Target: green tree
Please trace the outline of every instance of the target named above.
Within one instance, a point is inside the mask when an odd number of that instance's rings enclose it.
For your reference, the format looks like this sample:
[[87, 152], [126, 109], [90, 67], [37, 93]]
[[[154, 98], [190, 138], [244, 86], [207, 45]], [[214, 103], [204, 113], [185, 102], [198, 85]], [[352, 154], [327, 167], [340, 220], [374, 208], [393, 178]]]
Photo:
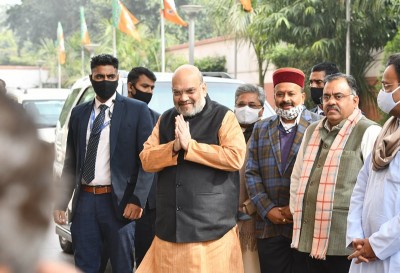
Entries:
[[[268, 33], [271, 40], [277, 42], [281, 41], [293, 45], [298, 54], [302, 50], [308, 54], [308, 48], [312, 50], [312, 54], [320, 61], [327, 60], [337, 63], [343, 70], [345, 66], [345, 57], [347, 22], [345, 17], [346, 9], [344, 0], [338, 1], [323, 0], [319, 1], [309, 0], [286, 0], [282, 1], [268, 1], [274, 4], [273, 8], [274, 12], [264, 19], [259, 18], [256, 23], [258, 27]], [[373, 63], [374, 53], [381, 51], [384, 46], [396, 33], [396, 23], [400, 18], [397, 13], [392, 12], [394, 1], [364, 0], [351, 1], [351, 73], [356, 79], [360, 88], [362, 102], [371, 102], [372, 94], [371, 89], [365, 81], [365, 73]], [[296, 66], [300, 68], [306, 57], [298, 55]], [[264, 4], [270, 6], [272, 4]]]
[[259, 4], [257, 1], [253, 1], [253, 13], [246, 13], [243, 9], [239, 1], [233, 0], [223, 0], [217, 1], [209, 0], [205, 0], [208, 8], [208, 16], [215, 18], [216, 25], [222, 29], [223, 33], [228, 34], [237, 39], [239, 43], [248, 44], [253, 47], [257, 58], [259, 78], [259, 85], [263, 86], [266, 73], [268, 71], [269, 63], [268, 54], [272, 53], [276, 43], [270, 40], [268, 34], [255, 23], [256, 21], [265, 19], [272, 11], [270, 7], [271, 6]]
[[225, 56], [221, 56], [223, 57], [207, 57], [200, 59], [195, 60], [194, 65], [198, 67], [200, 71], [205, 72], [226, 72], [226, 68], [225, 67], [226, 63], [226, 59]]

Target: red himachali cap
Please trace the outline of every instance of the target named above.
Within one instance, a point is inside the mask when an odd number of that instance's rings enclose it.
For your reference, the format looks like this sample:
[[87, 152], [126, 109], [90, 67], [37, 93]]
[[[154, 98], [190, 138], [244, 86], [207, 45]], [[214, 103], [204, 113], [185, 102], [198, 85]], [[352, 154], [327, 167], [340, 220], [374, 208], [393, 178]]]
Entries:
[[273, 78], [273, 83], [274, 87], [278, 84], [284, 82], [289, 82], [294, 83], [298, 85], [302, 88], [304, 88], [304, 86], [305, 74], [300, 70], [295, 68], [285, 67], [287, 68], [282, 68], [278, 69], [274, 72], [272, 76]]

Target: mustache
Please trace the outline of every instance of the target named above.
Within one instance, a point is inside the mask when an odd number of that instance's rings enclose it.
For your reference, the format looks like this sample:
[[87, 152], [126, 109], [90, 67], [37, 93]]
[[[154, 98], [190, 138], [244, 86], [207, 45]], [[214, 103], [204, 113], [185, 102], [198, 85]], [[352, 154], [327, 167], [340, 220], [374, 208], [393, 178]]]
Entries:
[[184, 101], [179, 101], [178, 104], [179, 106], [188, 104], [192, 104], [195, 103], [191, 100], [188, 100]]
[[340, 111], [339, 107], [338, 107], [334, 105], [330, 106], [327, 106], [326, 109], [328, 111], [332, 110], [336, 110], [336, 111], [340, 112]]
[[294, 106], [292, 102], [283, 102], [279, 104], [279, 107], [282, 108], [286, 106]]

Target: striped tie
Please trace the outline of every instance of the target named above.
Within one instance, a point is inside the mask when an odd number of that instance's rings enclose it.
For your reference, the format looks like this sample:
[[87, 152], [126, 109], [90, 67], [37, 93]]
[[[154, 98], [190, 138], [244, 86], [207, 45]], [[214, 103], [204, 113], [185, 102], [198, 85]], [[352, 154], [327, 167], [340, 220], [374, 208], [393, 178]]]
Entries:
[[103, 104], [99, 106], [100, 112], [94, 121], [89, 140], [87, 147], [86, 155], [84, 164], [84, 168], [82, 177], [87, 184], [91, 183], [93, 181], [95, 174], [95, 167], [97, 152], [100, 136], [104, 122], [105, 116], [105, 111], [109, 107]]

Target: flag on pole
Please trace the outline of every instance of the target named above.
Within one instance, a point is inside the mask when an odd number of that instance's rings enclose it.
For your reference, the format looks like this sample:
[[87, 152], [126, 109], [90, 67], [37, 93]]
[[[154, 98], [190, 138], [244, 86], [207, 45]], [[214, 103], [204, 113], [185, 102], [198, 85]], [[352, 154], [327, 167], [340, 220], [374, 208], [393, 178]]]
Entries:
[[133, 37], [137, 40], [140, 41], [140, 37], [135, 25], [140, 21], [132, 15], [127, 8], [123, 5], [121, 1], [117, 0], [113, 0], [112, 9], [113, 13], [113, 21], [114, 27], [119, 29], [121, 31]]
[[183, 26], [187, 26], [188, 24], [178, 15], [174, 1], [175, 0], [163, 0], [163, 5], [162, 7], [164, 18], [169, 21], [175, 24]]
[[84, 45], [90, 44], [90, 39], [86, 23], [85, 18], [84, 11], [84, 7], [81, 6], [80, 8], [80, 12], [81, 30], [81, 44]]
[[240, 0], [241, 4], [242, 4], [243, 8], [246, 12], [251, 12], [253, 10], [252, 7], [251, 0]]
[[64, 65], [66, 57], [64, 40], [64, 36], [62, 26], [60, 22], [58, 22], [57, 33], [58, 49], [58, 53], [59, 63]]

